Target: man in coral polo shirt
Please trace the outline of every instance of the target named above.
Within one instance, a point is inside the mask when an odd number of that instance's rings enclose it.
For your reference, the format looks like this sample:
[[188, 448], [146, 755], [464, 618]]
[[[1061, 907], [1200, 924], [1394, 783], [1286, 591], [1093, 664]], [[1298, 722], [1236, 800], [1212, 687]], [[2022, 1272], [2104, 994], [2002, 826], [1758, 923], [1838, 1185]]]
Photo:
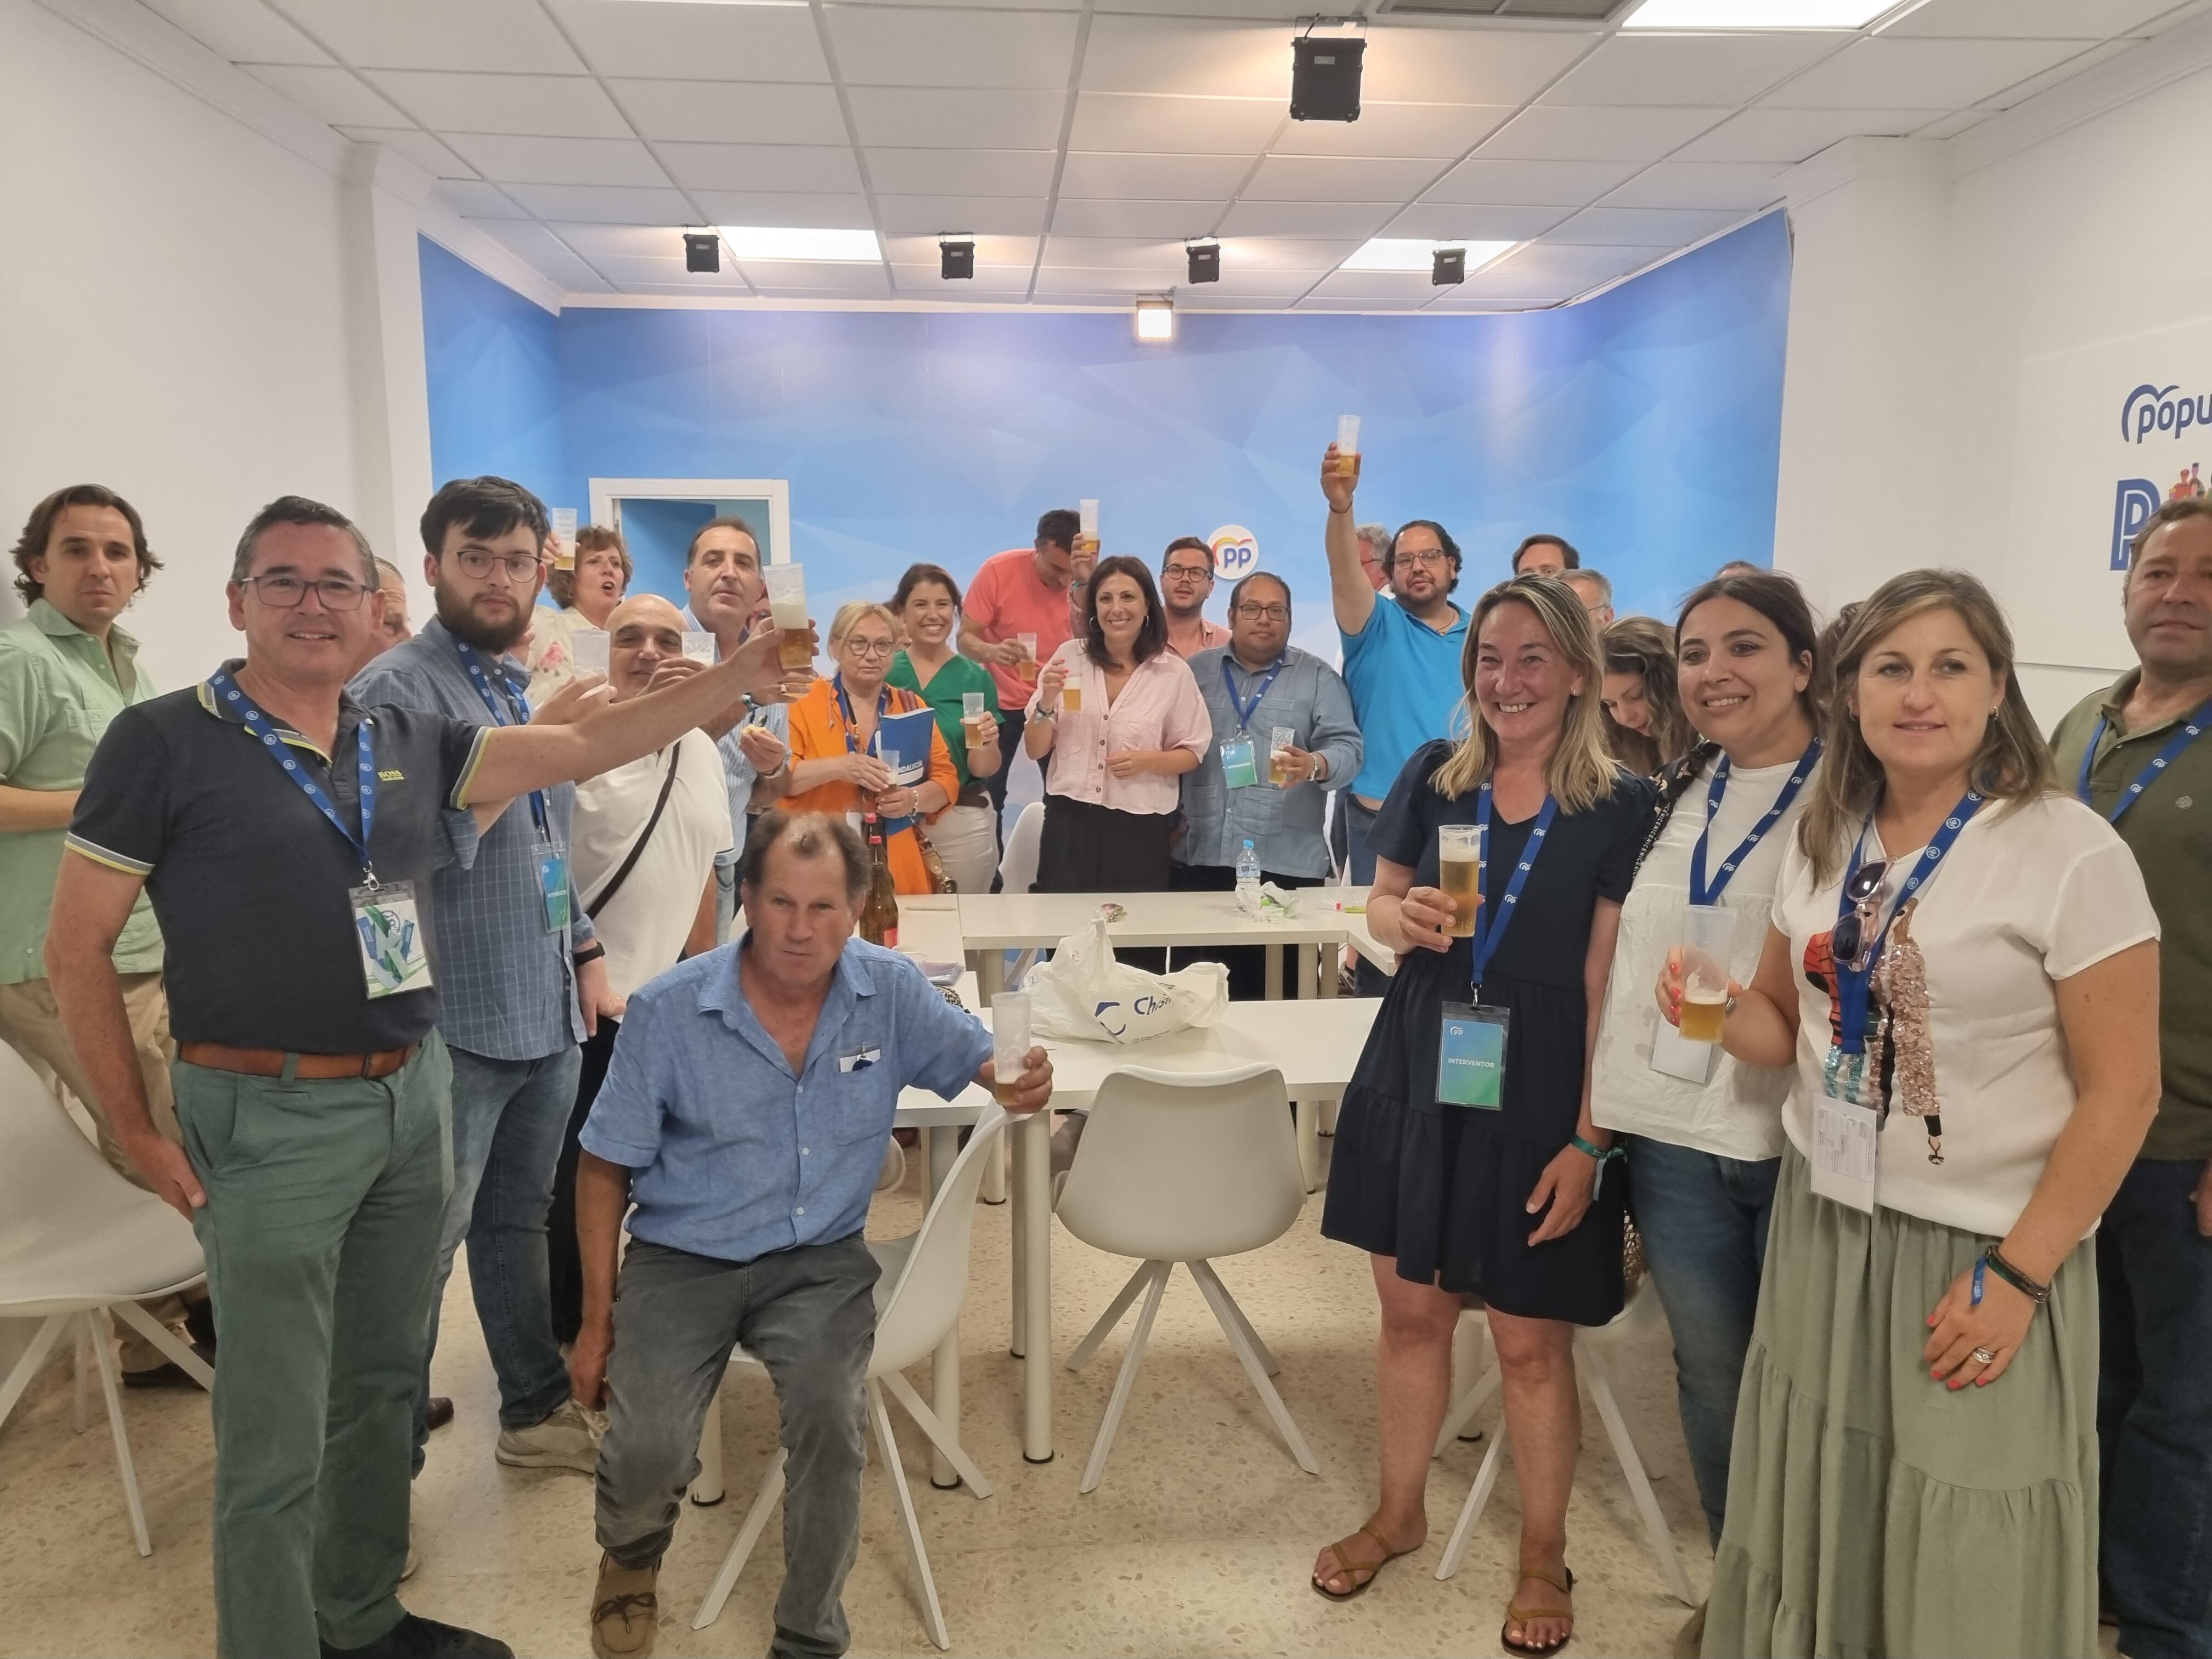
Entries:
[[[1025, 708], [1036, 682], [1035, 667], [1025, 679], [1018, 669], [1026, 656], [1019, 636], [1034, 635], [1036, 660], [1046, 660], [1073, 635], [1070, 585], [1087, 576], [1087, 568], [1079, 571], [1074, 547], [1080, 520], [1073, 509], [1051, 509], [1039, 517], [1033, 549], [1012, 549], [985, 560], [967, 588], [958, 640], [960, 651], [988, 668], [1000, 690], [1001, 753], [1018, 753]], [[1004, 769], [987, 781], [995, 811], [1003, 811], [1007, 769]]]

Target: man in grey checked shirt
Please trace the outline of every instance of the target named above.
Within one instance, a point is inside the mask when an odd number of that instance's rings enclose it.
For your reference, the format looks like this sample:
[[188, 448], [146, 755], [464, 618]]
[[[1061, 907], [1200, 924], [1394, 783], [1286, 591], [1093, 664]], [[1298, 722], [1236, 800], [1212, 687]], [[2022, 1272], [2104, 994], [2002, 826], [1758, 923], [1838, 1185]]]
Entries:
[[[602, 952], [565, 872], [574, 787], [564, 782], [515, 802], [483, 834], [474, 866], [437, 872], [431, 910], [443, 996], [439, 1030], [453, 1055], [453, 1183], [441, 1235], [413, 1462], [419, 1474], [429, 1421], [428, 1354], [434, 1352], [440, 1306], [457, 1248], [467, 1239], [474, 1301], [501, 1392], [496, 1460], [515, 1467], [593, 1471], [597, 1431], [572, 1397], [566, 1368], [551, 1329], [545, 1222], [555, 1170], [578, 1084], [580, 1041], [621, 1006], [605, 984]], [[349, 687], [361, 703], [431, 711], [483, 726], [524, 722], [526, 673], [505, 654], [524, 632], [541, 582], [549, 514], [532, 493], [503, 478], [451, 481], [431, 499], [420, 522], [438, 614], [415, 636], [373, 659]]]

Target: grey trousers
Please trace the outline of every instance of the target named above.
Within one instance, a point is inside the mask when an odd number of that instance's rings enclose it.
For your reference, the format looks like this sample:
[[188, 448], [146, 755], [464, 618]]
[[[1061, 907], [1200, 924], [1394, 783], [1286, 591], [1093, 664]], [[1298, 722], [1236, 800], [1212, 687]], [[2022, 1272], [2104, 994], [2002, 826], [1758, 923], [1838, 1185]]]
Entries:
[[857, 1552], [864, 1457], [864, 1381], [874, 1340], [877, 1261], [858, 1233], [829, 1244], [796, 1248], [737, 1264], [632, 1239], [620, 1273], [614, 1307], [615, 1340], [608, 1367], [609, 1429], [599, 1452], [597, 1474], [597, 1542], [618, 1565], [633, 1569], [658, 1564], [671, 1541], [684, 1492], [698, 1470], [696, 1446], [733, 1345], [741, 1344], [767, 1368], [779, 1402], [781, 1443], [788, 1455], [783, 1515], [786, 1577], [776, 1606], [773, 1655], [832, 1659], [849, 1645], [841, 1592]]

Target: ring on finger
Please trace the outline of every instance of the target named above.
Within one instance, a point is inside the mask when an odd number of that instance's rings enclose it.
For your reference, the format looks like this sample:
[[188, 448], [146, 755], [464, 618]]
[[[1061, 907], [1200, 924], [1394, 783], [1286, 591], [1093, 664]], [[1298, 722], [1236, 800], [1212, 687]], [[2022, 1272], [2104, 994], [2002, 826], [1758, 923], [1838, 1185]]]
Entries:
[[1984, 1368], [1996, 1363], [1997, 1356], [1994, 1351], [1984, 1346], [1977, 1346], [1972, 1350], [1969, 1357]]

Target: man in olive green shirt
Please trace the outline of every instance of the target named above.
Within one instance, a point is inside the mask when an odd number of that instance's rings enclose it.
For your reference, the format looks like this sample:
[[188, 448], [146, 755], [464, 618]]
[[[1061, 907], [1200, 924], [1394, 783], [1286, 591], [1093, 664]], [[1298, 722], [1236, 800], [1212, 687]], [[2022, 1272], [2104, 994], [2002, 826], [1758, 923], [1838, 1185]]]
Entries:
[[[148, 549], [140, 517], [125, 501], [99, 485], [81, 485], [55, 492], [35, 507], [14, 551], [17, 586], [29, 614], [0, 629], [0, 1037], [52, 1069], [94, 1117], [103, 1155], [126, 1178], [144, 1184], [109, 1132], [90, 1082], [63, 1031], [43, 960], [50, 906], [66, 829], [88, 760], [113, 715], [154, 694], [136, 665], [137, 641], [115, 623], [160, 562]], [[113, 951], [149, 1097], [163, 1133], [177, 1138], [168, 1072], [170, 1046], [161, 976], [162, 945], [149, 901], [142, 895]], [[125, 1329], [119, 1353], [126, 1380], [138, 1386], [188, 1380], [142, 1337]], [[185, 1316], [173, 1297], [149, 1310], [166, 1323]]]
[[2136, 853], [2160, 924], [2162, 1097], [2154, 1125], [2104, 1218], [2097, 1238], [2102, 1327], [2099, 1422], [2103, 1465], [2100, 1568], [2105, 1601], [2119, 1619], [2118, 1650], [2144, 1659], [2206, 1659], [2212, 1655], [2212, 500], [2169, 501], [2136, 538], [2123, 593], [2126, 628], [2141, 665], [2072, 709], [2052, 736], [2062, 781], [2110, 819]]

